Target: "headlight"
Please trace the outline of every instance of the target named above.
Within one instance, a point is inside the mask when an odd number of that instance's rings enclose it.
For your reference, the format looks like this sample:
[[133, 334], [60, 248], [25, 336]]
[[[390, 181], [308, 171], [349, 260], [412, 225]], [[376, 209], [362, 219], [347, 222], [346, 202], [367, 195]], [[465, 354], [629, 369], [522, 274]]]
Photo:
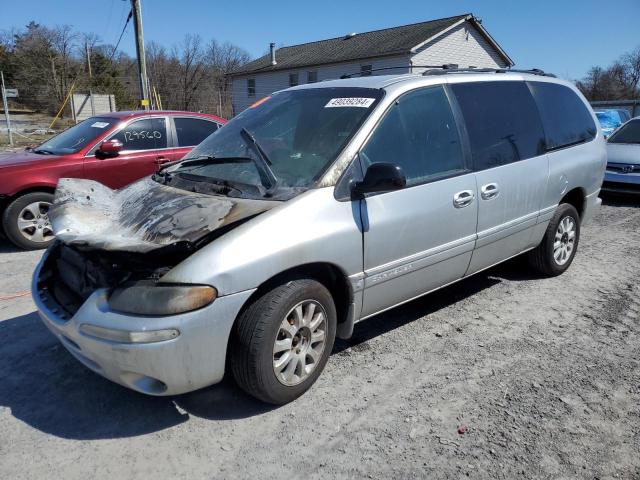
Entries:
[[158, 284], [137, 284], [127, 287], [119, 288], [113, 291], [108, 300], [109, 306], [116, 311], [141, 315], [172, 315], [192, 311], [203, 307], [214, 301], [217, 295], [216, 288], [206, 285], [175, 285], [156, 283]]

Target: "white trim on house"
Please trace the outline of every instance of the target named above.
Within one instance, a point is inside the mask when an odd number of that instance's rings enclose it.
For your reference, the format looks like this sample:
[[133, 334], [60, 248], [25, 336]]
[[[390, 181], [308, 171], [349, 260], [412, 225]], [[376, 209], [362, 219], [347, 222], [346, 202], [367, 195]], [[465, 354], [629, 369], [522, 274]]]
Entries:
[[493, 38], [477, 19], [472, 15], [468, 15], [468, 16], [446, 28], [412, 48], [410, 53], [417, 53], [422, 47], [444, 35], [466, 22], [470, 22], [485, 38], [493, 48], [497, 50], [500, 55], [504, 57], [508, 66], [513, 66], [514, 62]]

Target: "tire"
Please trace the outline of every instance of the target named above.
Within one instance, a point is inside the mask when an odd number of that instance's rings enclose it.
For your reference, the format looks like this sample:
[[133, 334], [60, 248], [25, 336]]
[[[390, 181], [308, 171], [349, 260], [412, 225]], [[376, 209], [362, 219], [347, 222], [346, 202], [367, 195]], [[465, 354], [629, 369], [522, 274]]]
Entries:
[[[50, 223], [47, 214], [48, 208], [53, 202], [53, 194], [45, 192], [31, 192], [16, 198], [7, 205], [2, 215], [2, 225], [6, 238], [16, 246], [25, 250], [34, 250], [46, 248], [54, 238]], [[28, 222], [33, 222], [33, 227], [24, 227]]]
[[[321, 374], [333, 347], [337, 323], [335, 306], [331, 295], [324, 285], [313, 279], [296, 279], [276, 287], [253, 300], [238, 318], [231, 334], [230, 351], [231, 370], [236, 382], [244, 391], [258, 399], [271, 404], [281, 405], [292, 401], [307, 391]], [[324, 343], [317, 342], [322, 333], [324, 337]], [[321, 313], [325, 320], [319, 321]]]
[[[537, 247], [528, 254], [528, 259], [531, 266], [539, 272], [547, 276], [556, 276], [561, 274], [569, 268], [575, 256], [578, 247], [580, 235], [580, 218], [576, 208], [569, 204], [560, 204], [550, 221], [542, 241]], [[558, 259], [558, 251], [554, 247], [557, 241], [561, 242], [564, 252], [560, 252]], [[565, 231], [568, 225], [572, 225], [572, 229]]]

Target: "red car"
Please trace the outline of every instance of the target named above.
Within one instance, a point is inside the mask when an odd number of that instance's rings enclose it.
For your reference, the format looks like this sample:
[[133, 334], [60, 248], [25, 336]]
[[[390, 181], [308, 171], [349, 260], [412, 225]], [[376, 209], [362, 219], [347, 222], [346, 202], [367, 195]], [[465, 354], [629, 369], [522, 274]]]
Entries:
[[90, 118], [60, 133], [36, 148], [17, 153], [0, 155], [0, 203], [1, 225], [5, 236], [15, 245], [24, 249], [37, 249], [46, 247], [54, 237], [47, 215], [59, 177], [94, 179], [115, 190], [154, 172], [164, 163], [180, 159], [205, 138], [225, 124], [226, 120], [213, 115], [174, 111], [134, 111], [111, 113]]

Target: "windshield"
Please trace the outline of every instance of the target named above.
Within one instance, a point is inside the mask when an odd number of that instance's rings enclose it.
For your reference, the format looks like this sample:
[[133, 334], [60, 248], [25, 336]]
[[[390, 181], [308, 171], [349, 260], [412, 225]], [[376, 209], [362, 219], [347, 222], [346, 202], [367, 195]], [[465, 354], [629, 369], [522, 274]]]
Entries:
[[[223, 181], [245, 184], [270, 189], [296, 191], [310, 187], [332, 163], [372, 110], [382, 95], [382, 90], [359, 88], [315, 88], [280, 92], [257, 102], [210, 136], [191, 152], [172, 173], [178, 175], [182, 172]], [[272, 186], [269, 178], [274, 179]]]
[[608, 141], [609, 143], [622, 144], [640, 144], [640, 119], [635, 119], [630, 121], [623, 126], [613, 135], [612, 135]]
[[61, 155], [75, 153], [82, 149], [89, 143], [93, 141], [99, 136], [111, 128], [118, 120], [111, 118], [92, 117], [60, 133], [33, 150], [36, 153]]

